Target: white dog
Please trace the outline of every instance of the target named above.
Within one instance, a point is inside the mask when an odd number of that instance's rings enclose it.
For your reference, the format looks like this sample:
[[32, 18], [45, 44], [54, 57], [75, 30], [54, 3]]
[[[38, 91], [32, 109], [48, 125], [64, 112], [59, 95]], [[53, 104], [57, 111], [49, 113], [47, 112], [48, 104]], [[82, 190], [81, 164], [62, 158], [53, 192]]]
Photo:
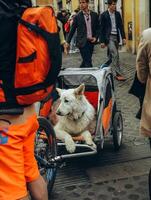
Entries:
[[66, 148], [68, 152], [73, 153], [75, 150], [75, 144], [72, 138], [72, 136], [77, 136], [82, 135], [86, 144], [90, 145], [96, 148], [96, 146], [92, 139], [91, 133], [88, 129], [88, 128], [92, 121], [94, 122], [95, 114], [95, 110], [91, 104], [88, 101], [84, 95], [85, 88], [85, 84], [81, 84], [78, 88], [65, 90], [66, 89], [61, 89], [57, 88], [58, 93], [60, 97], [60, 104], [56, 112], [59, 117], [58, 123], [56, 124], [55, 129], [57, 138], [65, 143]]

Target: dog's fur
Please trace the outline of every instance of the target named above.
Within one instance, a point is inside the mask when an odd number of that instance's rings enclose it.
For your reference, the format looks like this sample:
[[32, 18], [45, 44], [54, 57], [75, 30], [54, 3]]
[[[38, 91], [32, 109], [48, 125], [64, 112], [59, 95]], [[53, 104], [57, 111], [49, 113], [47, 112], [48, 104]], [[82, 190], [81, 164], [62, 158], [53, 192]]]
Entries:
[[66, 89], [61, 89], [57, 88], [58, 93], [60, 97], [60, 104], [56, 112], [59, 117], [58, 123], [56, 124], [55, 129], [57, 138], [64, 142], [67, 150], [68, 152], [72, 153], [76, 150], [75, 144], [71, 136], [75, 136], [82, 135], [86, 144], [90, 145], [96, 148], [96, 146], [92, 139], [91, 133], [88, 129], [90, 123], [94, 120], [95, 116], [95, 110], [91, 104], [88, 101], [84, 95], [85, 88], [85, 84], [81, 84], [78, 88], [65, 90]]

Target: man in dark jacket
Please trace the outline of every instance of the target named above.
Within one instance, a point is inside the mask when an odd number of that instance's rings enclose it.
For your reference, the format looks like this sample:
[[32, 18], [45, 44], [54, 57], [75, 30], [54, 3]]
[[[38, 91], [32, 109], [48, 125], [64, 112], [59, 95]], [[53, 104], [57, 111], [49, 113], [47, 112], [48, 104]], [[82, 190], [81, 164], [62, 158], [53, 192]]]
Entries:
[[95, 42], [96, 42], [99, 35], [99, 27], [98, 14], [95, 12], [89, 10], [89, 0], [80, 0], [80, 7], [81, 11], [74, 17], [74, 20], [67, 39], [67, 43], [69, 44], [76, 30], [77, 30], [77, 33], [76, 44], [80, 51], [81, 56], [83, 60], [81, 66], [79, 67], [92, 67], [92, 56]]
[[121, 36], [123, 44], [127, 43], [126, 42], [124, 29], [122, 19], [120, 14], [117, 10], [116, 12], [116, 4], [117, 0], [108, 0], [108, 10], [107, 10], [101, 14], [100, 19], [100, 37], [101, 47], [104, 48], [107, 46], [108, 48], [108, 55], [112, 60], [112, 64], [115, 70], [115, 75], [116, 79], [120, 81], [124, 81], [126, 79], [122, 76], [121, 69], [119, 63], [119, 56], [118, 49], [120, 40], [120, 36]]

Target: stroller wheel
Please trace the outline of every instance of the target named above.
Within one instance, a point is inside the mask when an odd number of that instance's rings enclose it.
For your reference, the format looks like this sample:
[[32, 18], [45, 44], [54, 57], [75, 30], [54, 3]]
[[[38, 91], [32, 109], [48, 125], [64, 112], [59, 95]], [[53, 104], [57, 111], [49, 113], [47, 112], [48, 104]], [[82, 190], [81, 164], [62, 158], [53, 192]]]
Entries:
[[120, 148], [122, 143], [123, 131], [123, 119], [121, 114], [122, 113], [118, 111], [114, 114], [113, 121], [112, 125], [113, 127], [112, 131], [113, 141], [114, 148], [117, 152]]
[[38, 120], [39, 124], [39, 128], [36, 135], [35, 146], [35, 157], [36, 157], [40, 173], [46, 181], [48, 190], [48, 195], [50, 196], [54, 183], [56, 177], [56, 173], [57, 169], [56, 163], [51, 163], [51, 165], [49, 164], [50, 160], [51, 160], [57, 156], [57, 147], [55, 134], [54, 130], [52, 126], [48, 120], [42, 117], [39, 117]]

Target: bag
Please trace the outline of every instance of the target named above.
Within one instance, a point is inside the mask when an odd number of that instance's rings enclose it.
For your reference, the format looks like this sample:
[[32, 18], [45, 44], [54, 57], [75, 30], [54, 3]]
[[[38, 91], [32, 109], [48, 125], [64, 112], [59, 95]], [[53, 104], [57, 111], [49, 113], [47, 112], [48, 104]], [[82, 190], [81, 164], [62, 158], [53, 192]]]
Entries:
[[18, 21], [17, 14], [22, 15], [23, 12], [26, 8], [31, 6], [31, 1], [29, 0], [21, 0], [23, 1], [17, 0], [0, 0], [0, 52], [0, 108], [4, 108], [14, 107], [12, 106], [17, 104], [16, 103], [13, 87], [13, 82], [14, 78], [13, 78], [15, 66], [16, 58], [16, 49], [17, 29]]
[[66, 33], [69, 33], [70, 29], [70, 21], [68, 20], [64, 25], [64, 29]]
[[134, 77], [133, 82], [129, 90], [129, 93], [134, 95], [135, 96], [139, 98], [139, 97], [143, 97], [144, 98], [146, 88], [146, 84], [141, 83], [138, 78], [137, 76], [137, 72], [136, 71]]
[[[41, 100], [47, 96], [51, 91], [55, 82], [61, 66], [61, 52], [57, 24], [53, 9], [49, 7], [26, 8], [23, 13], [21, 18], [19, 17], [23, 10], [12, 9], [8, 8], [10, 17], [9, 20], [13, 22], [9, 24], [9, 29], [8, 24], [4, 23], [7, 31], [6, 35], [9, 40], [9, 35], [13, 34], [13, 37], [3, 52], [10, 58], [8, 60], [5, 55], [4, 58], [0, 57], [0, 81], [1, 85], [0, 90], [0, 107], [11, 107], [15, 104], [22, 105], [29, 105]], [[15, 48], [17, 53], [14, 56]], [[3, 40], [3, 44], [5, 41], [7, 44], [7, 40]], [[17, 47], [16, 47], [16, 39], [17, 38]], [[4, 16], [6, 19], [6, 12]], [[16, 31], [18, 36], [16, 38]], [[0, 1], [0, 7], [1, 5], [1, 0]], [[4, 36], [3, 39], [6, 39]], [[1, 11], [0, 14], [1, 17]]]
[[35, 8], [27, 8], [23, 14], [22, 18], [19, 22], [17, 40], [17, 57], [16, 61], [14, 82], [15, 92], [16, 98], [18, 103], [22, 105], [26, 105], [31, 104], [37, 101], [40, 101], [46, 97], [52, 90], [57, 78], [59, 72], [61, 67], [61, 52], [60, 43], [56, 18], [53, 9], [50, 7], [39, 7]]
[[137, 72], [135, 72], [134, 79], [132, 84], [128, 92], [128, 93], [133, 95], [137, 97], [138, 98], [140, 103], [140, 107], [136, 115], [137, 120], [138, 119], [141, 119], [142, 109], [142, 107], [144, 99], [146, 88], [146, 84], [141, 83], [138, 78], [137, 76]]

